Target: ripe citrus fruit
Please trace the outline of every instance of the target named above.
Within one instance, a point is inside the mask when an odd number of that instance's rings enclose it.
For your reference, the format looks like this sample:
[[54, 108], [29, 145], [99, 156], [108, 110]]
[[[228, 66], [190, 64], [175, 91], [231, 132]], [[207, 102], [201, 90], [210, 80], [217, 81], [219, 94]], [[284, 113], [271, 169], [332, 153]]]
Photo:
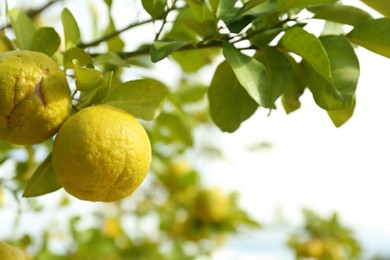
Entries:
[[58, 180], [68, 193], [82, 200], [111, 202], [128, 196], [142, 183], [149, 169], [151, 161], [151, 145], [147, 134], [142, 126], [133, 116], [122, 110], [106, 105], [99, 105], [83, 109], [67, 120], [60, 129], [54, 142], [52, 156], [53, 166]]
[[197, 212], [196, 213], [199, 219], [205, 222], [219, 222], [224, 220], [228, 215], [230, 208], [230, 201], [229, 197], [223, 191], [218, 188], [211, 188], [200, 192], [196, 200], [195, 204]]
[[25, 258], [21, 250], [19, 250], [19, 249], [1, 241], [0, 242], [0, 259], [4, 259], [4, 260], [8, 259], [17, 260], [24, 260]]
[[39, 143], [53, 136], [69, 115], [71, 103], [71, 99], [70, 90], [64, 73], [58, 67], [56, 63], [43, 53], [19, 50], [0, 53], [0, 139], [16, 144], [21, 144], [25, 145]]

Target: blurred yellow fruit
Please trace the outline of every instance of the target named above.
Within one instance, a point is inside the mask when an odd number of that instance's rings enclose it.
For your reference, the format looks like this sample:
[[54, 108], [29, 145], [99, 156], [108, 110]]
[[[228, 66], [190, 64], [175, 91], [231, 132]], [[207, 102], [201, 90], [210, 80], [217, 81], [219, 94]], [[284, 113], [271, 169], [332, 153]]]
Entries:
[[23, 252], [17, 248], [5, 243], [1, 241], [0, 242], [0, 259], [3, 260], [24, 260], [25, 258]]
[[119, 200], [128, 196], [134, 192], [146, 177], [151, 161], [151, 145], [147, 134], [142, 126], [133, 116], [122, 110], [106, 105], [99, 105], [83, 109], [66, 121], [59, 131], [53, 145], [52, 160], [57, 179], [68, 193], [82, 200], [109, 202]]
[[53, 136], [62, 124], [67, 118], [70, 112], [71, 100], [70, 90], [64, 72], [59, 69], [56, 63], [43, 53], [19, 50], [0, 53], [0, 139], [16, 144], [21, 144], [25, 145], [39, 143]]
[[218, 188], [212, 188], [204, 191], [201, 191], [196, 199], [196, 214], [201, 221], [208, 222], [218, 222], [224, 220], [228, 215], [230, 207], [230, 200], [228, 195]]
[[306, 257], [316, 258], [318, 259], [323, 256], [324, 250], [323, 241], [319, 239], [311, 239], [299, 245], [298, 252], [299, 256]]

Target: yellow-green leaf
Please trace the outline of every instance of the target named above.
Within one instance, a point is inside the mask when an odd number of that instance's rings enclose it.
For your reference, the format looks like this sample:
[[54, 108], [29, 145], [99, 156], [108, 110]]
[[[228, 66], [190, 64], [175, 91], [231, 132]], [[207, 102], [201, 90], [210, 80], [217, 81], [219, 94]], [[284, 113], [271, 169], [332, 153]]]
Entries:
[[18, 8], [14, 8], [14, 9], [9, 10], [8, 14], [10, 18], [11, 22], [11, 25], [15, 33], [16, 39], [16, 45], [20, 48], [18, 49], [27, 50], [31, 50], [33, 40], [36, 29], [32, 21], [27, 15], [25, 12]]

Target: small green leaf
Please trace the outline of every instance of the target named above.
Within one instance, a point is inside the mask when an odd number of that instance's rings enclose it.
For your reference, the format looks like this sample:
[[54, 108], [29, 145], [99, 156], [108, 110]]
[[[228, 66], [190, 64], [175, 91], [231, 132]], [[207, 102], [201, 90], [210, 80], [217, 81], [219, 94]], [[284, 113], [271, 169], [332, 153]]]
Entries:
[[343, 36], [326, 36], [320, 38], [322, 43], [328, 54], [331, 64], [332, 78], [333, 76], [334, 83], [330, 83], [325, 80], [309, 67], [307, 66], [309, 74], [309, 87], [317, 104], [321, 107], [327, 110], [342, 110], [349, 109], [352, 105], [354, 99], [360, 71], [359, 68], [359, 62], [353, 49], [348, 40]]
[[[118, 36], [115, 36], [106, 41], [109, 51], [114, 52], [118, 52], [122, 51], [125, 45], [125, 44], [122, 39]], [[109, 34], [115, 31], [117, 31], [116, 30], [113, 19], [112, 20], [111, 14], [109, 18], [109, 23], [105, 31], [105, 34]]]
[[390, 1], [386, 1], [384, 0], [380, 1], [376, 0], [360, 0], [363, 2], [374, 9], [381, 13], [385, 16], [390, 17]]
[[8, 14], [10, 18], [11, 22], [11, 25], [15, 33], [16, 39], [16, 44], [19, 49], [26, 50], [31, 50], [34, 36], [36, 30], [34, 25], [30, 18], [29, 18], [25, 12], [18, 8], [14, 8], [10, 10], [9, 10]]
[[337, 0], [277, 0], [277, 3], [281, 11], [284, 11], [282, 12], [296, 8], [301, 8], [308, 7], [314, 5], [320, 4], [333, 3], [339, 1]]
[[122, 59], [119, 55], [114, 52], [106, 52], [108, 53], [104, 53], [95, 57], [94, 58], [94, 65], [99, 65], [108, 64], [121, 67], [130, 67], [131, 63], [129, 61]]
[[371, 51], [386, 57], [390, 59], [390, 18], [380, 18], [361, 23], [354, 27], [354, 29], [347, 35], [348, 39], [354, 43], [359, 45]]
[[32, 44], [32, 49], [33, 51], [42, 52], [48, 55], [48, 56], [52, 56], [58, 49], [60, 45], [61, 41], [60, 37], [54, 29], [55, 28], [49, 27], [41, 27], [35, 32]]
[[358, 24], [372, 19], [371, 15], [359, 8], [352, 6], [343, 5], [339, 4], [330, 4], [326, 5], [322, 5], [316, 6], [307, 9], [316, 15], [312, 18], [318, 19], [322, 19], [339, 23], [351, 25], [353, 26]]
[[352, 116], [355, 108], [355, 99], [353, 99], [353, 102], [351, 107], [347, 109], [343, 110], [341, 110], [327, 111], [328, 115], [331, 119], [333, 123], [336, 127], [339, 127], [349, 120]]
[[148, 79], [141, 79], [126, 82], [116, 87], [108, 93], [107, 97], [104, 101], [104, 103], [120, 108], [128, 112], [134, 116], [146, 120], [153, 120], [159, 115], [163, 103], [168, 94], [168, 90], [162, 83]]
[[225, 61], [218, 66], [213, 78], [208, 92], [208, 96], [210, 107], [211, 118], [222, 131], [233, 132], [238, 129], [242, 122], [246, 120], [255, 112], [258, 107], [258, 105], [251, 97], [239, 82], [232, 69], [229, 64]]
[[63, 58], [63, 62], [65, 69], [72, 69], [73, 67], [73, 60], [77, 60], [78, 61], [80, 66], [86, 66], [92, 63], [92, 59], [84, 50], [77, 47], [75, 47], [68, 49], [65, 53]]
[[33, 197], [42, 195], [56, 191], [62, 187], [58, 181], [55, 174], [51, 159], [51, 152], [47, 157], [39, 166], [33, 174], [26, 187], [23, 194], [23, 197]]
[[259, 60], [266, 68], [269, 81], [270, 88], [269, 99], [267, 102], [267, 107], [271, 108], [274, 106], [274, 102], [280, 97], [290, 83], [292, 79], [293, 73], [291, 63], [283, 53], [279, 51], [274, 47], [264, 47], [256, 53], [255, 58]]
[[186, 45], [187, 42], [183, 41], [169, 41], [171, 42], [163, 41], [155, 41], [152, 45], [150, 50], [150, 54], [152, 62], [157, 62], [165, 58], [175, 51]]
[[88, 90], [98, 85], [103, 81], [102, 72], [98, 70], [89, 68], [85, 68], [81, 67], [77, 61], [78, 60], [73, 60], [73, 67], [75, 71], [76, 79], [76, 86], [78, 90], [83, 91]]
[[145, 10], [150, 14], [153, 19], [157, 19], [161, 17], [164, 13], [167, 0], [142, 0], [142, 4]]
[[189, 72], [187, 73], [195, 72], [206, 65], [211, 63], [216, 55], [219, 51], [219, 50], [211, 48], [206, 48], [208, 49], [189, 50], [177, 52], [172, 53], [171, 55], [175, 61], [179, 63], [184, 72]]
[[103, 74], [103, 80], [96, 86], [88, 89], [81, 92], [79, 100], [77, 107], [81, 109], [82, 108], [95, 104], [97, 104], [101, 102], [106, 98], [107, 94], [111, 87], [112, 82], [113, 72], [112, 71], [108, 71]]
[[67, 50], [71, 48], [75, 47], [79, 44], [80, 40], [80, 31], [77, 22], [74, 17], [71, 13], [66, 7], [62, 12], [61, 17], [62, 22], [64, 31], [65, 39], [65, 45]]
[[284, 92], [282, 98], [282, 103], [286, 113], [290, 113], [300, 108], [301, 104], [299, 100], [300, 97], [303, 93], [306, 87], [307, 83], [307, 76], [302, 66], [302, 62], [298, 64], [292, 57], [289, 57], [289, 60], [292, 66], [293, 72], [293, 79], [287, 87]]
[[315, 36], [307, 32], [303, 29], [299, 27], [294, 27], [286, 31], [286, 32], [280, 41], [281, 46], [282, 46], [288, 51], [290, 51], [300, 56], [307, 62], [311, 65], [316, 72], [328, 81], [332, 82], [330, 63], [328, 56], [320, 40]]
[[196, 102], [202, 99], [207, 92], [208, 88], [204, 86], [198, 85], [194, 85], [196, 86], [188, 86], [184, 88], [182, 88], [173, 93], [174, 97], [181, 103], [189, 103]]
[[251, 97], [259, 104], [264, 107], [268, 107], [269, 102], [270, 98], [270, 94], [269, 83], [265, 66], [254, 58], [243, 54], [232, 45], [225, 43], [223, 47], [223, 54], [228, 62], [232, 68], [237, 78], [240, 83], [246, 90]]

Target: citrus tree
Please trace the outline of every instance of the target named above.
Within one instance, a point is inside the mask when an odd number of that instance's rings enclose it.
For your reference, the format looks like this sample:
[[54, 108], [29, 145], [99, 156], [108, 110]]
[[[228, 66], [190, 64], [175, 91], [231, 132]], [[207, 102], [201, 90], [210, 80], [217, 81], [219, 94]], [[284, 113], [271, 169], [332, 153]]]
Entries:
[[[63, 253], [53, 252], [48, 242], [56, 234], [47, 229], [43, 235], [45, 241], [37, 245], [29, 234], [19, 237], [19, 246], [32, 248], [29, 252], [44, 259], [51, 256], [83, 259], [89, 255], [97, 259], [119, 259], [131, 255], [137, 259], [185, 259], [212, 252], [226, 234], [238, 232], [240, 227], [260, 227], [257, 222], [238, 206], [236, 194], [228, 194], [216, 188], [205, 187], [198, 171], [185, 158], [185, 152], [194, 147], [194, 130], [200, 127], [216, 127], [225, 132], [234, 132], [259, 109], [273, 110], [282, 107], [288, 114], [300, 108], [300, 95], [306, 91], [311, 93], [316, 104], [326, 112], [336, 127], [343, 125], [353, 114], [356, 102], [355, 94], [360, 72], [355, 49], [360, 46], [385, 57], [390, 57], [390, 5], [385, 1], [357, 0], [368, 7], [363, 9], [335, 0], [153, 0], [133, 1], [122, 17], [118, 17], [115, 8], [121, 8], [121, 1], [84, 2], [90, 7], [88, 15], [92, 25], [85, 27], [85, 17], [76, 17], [68, 7], [78, 1], [53, 0], [27, 9], [21, 4], [9, 8], [7, 0], [1, 5], [5, 12], [0, 37], [0, 167], [0, 194], [12, 195], [17, 204], [27, 199], [35, 210], [41, 210], [34, 197], [55, 196], [62, 187], [71, 195], [82, 200], [111, 202], [112, 211], [95, 211], [96, 224], [84, 229], [77, 229], [82, 217], [74, 216], [70, 221], [67, 235], [73, 239]], [[167, 84], [170, 74], [161, 76], [153, 67], [167, 58], [181, 69], [176, 84]], [[132, 216], [140, 221], [155, 218], [158, 224], [152, 236], [145, 234], [140, 226], [134, 227], [130, 235], [123, 222]], [[220, 156], [220, 151], [212, 147], [203, 147], [200, 153], [206, 156]], [[214, 71], [205, 85], [204, 80], [194, 80], [203, 70]], [[146, 39], [142, 42], [125, 40], [125, 35], [134, 32]], [[62, 208], [69, 206], [69, 198], [64, 195], [57, 205]], [[150, 171], [142, 190], [134, 192], [144, 180]], [[117, 27], [118, 20], [128, 22], [124, 27]], [[107, 20], [107, 24], [98, 23], [101, 16]], [[89, 38], [81, 32], [92, 32]], [[320, 22], [323, 26], [309, 27]], [[22, 151], [25, 156], [14, 156]], [[129, 80], [129, 74], [137, 76]]]

